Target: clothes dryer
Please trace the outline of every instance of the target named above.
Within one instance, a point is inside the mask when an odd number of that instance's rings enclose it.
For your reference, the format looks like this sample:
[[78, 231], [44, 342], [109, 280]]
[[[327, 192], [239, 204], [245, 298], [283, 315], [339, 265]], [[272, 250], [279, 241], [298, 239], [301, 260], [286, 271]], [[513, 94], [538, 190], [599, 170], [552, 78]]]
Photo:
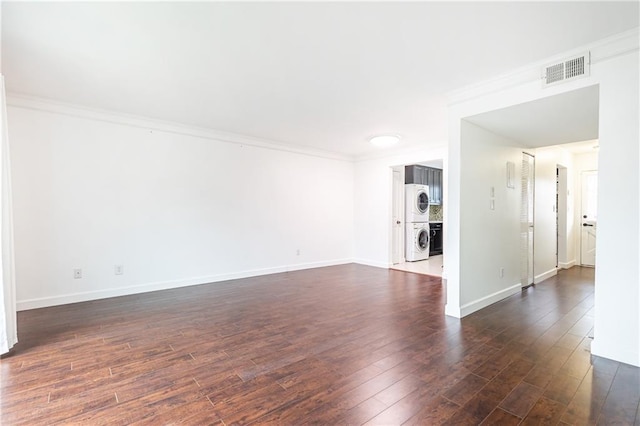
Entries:
[[427, 185], [417, 184], [405, 184], [405, 223], [418, 222], [429, 222], [429, 188]]

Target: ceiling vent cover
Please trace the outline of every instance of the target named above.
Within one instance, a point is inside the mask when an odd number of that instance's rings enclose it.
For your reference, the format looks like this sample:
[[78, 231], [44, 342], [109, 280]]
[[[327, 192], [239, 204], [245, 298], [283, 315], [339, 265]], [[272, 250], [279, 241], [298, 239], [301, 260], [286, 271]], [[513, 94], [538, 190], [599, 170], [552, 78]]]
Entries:
[[542, 71], [542, 77], [543, 87], [554, 85], [559, 83], [573, 80], [587, 76], [590, 74], [590, 53], [586, 52], [585, 54], [569, 59], [563, 61], [558, 63], [550, 64], [544, 67]]

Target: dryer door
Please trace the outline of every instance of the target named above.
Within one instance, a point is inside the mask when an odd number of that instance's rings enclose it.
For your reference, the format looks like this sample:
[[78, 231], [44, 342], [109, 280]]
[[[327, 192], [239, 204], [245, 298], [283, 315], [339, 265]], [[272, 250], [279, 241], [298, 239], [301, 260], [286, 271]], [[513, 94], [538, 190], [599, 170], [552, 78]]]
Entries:
[[427, 213], [429, 206], [429, 197], [427, 192], [423, 190], [421, 190], [417, 192], [416, 197], [416, 206], [417, 210], [420, 214], [424, 214]]

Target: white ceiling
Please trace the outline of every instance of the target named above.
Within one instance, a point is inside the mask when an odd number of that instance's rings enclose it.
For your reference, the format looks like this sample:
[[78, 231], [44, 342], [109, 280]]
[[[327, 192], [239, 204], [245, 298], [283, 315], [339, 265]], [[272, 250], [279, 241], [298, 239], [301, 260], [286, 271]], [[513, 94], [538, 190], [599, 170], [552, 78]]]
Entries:
[[599, 145], [599, 140], [590, 140], [586, 141], [578, 142], [562, 144], [560, 147], [573, 154], [583, 154], [597, 152]]
[[2, 68], [8, 91], [109, 110], [321, 149], [356, 157], [378, 150], [367, 143], [368, 137], [385, 132], [402, 135], [402, 147], [445, 143], [447, 136], [446, 93], [456, 89], [638, 26], [638, 2], [530, 2], [291, 3], [194, 3], [2, 2]]

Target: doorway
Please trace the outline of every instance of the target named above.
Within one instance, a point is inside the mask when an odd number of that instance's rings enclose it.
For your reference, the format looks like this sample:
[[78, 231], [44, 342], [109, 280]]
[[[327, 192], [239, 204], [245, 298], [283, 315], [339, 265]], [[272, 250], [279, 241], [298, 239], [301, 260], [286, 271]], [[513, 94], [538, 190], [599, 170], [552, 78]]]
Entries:
[[[430, 236], [432, 224], [436, 229], [432, 232], [438, 232], [440, 238], [435, 241], [442, 241], [442, 206], [443, 202], [442, 181], [442, 173], [438, 174], [438, 185], [432, 188], [429, 184], [424, 184], [430, 188], [428, 198], [429, 208], [427, 221], [418, 221], [426, 228], [427, 232], [418, 234], [414, 228], [409, 229], [408, 226], [413, 226], [413, 217], [410, 210], [407, 217], [407, 208], [406, 195], [407, 186], [414, 183], [415, 175], [408, 174], [406, 170], [407, 166], [422, 166], [426, 169], [436, 169], [441, 172], [443, 168], [444, 159], [434, 159], [413, 162], [409, 164], [397, 166], [391, 166], [391, 199], [389, 253], [389, 264], [391, 269], [399, 270], [421, 274], [442, 277], [443, 273], [443, 253], [440, 245], [440, 252], [434, 254], [435, 248], [430, 246], [431, 238], [426, 238], [426, 247], [422, 247], [429, 256], [423, 260], [412, 258], [408, 252], [408, 243], [415, 237], [423, 235]], [[431, 188], [438, 194], [434, 202], [430, 201], [435, 197], [431, 193]]]
[[534, 283], [534, 210], [535, 202], [534, 198], [535, 190], [535, 157], [529, 153], [523, 152], [522, 158], [521, 199], [521, 212], [520, 221], [521, 233], [520, 237], [521, 241], [521, 284], [522, 288], [526, 288]]
[[556, 268], [565, 268], [570, 264], [569, 260], [567, 243], [568, 239], [568, 222], [567, 218], [568, 212], [568, 170], [565, 166], [558, 164], [556, 168], [556, 256]]

